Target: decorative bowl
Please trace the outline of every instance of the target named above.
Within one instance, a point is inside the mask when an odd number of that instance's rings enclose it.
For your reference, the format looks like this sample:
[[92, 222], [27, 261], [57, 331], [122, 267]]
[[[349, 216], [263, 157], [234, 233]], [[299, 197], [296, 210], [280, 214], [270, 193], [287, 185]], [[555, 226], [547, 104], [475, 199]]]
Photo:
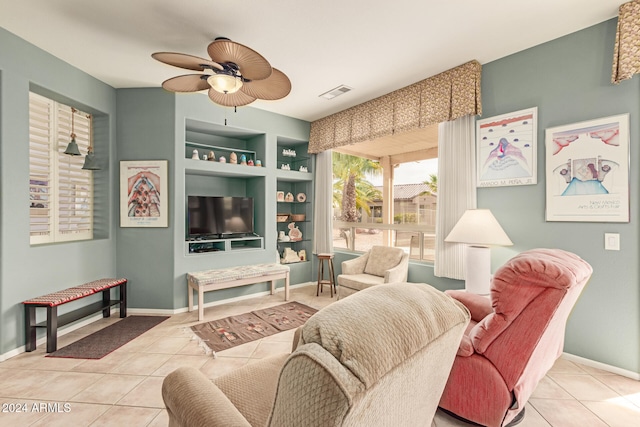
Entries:
[[306, 215], [304, 214], [291, 214], [290, 216], [290, 220], [296, 222], [305, 221]]

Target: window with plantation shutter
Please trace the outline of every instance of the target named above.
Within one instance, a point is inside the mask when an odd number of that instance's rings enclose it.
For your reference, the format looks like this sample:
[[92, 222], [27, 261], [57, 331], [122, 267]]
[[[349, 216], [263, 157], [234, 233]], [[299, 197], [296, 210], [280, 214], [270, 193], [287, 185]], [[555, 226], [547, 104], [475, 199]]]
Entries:
[[[30, 92], [30, 147], [29, 151], [30, 161], [30, 244], [38, 244], [93, 239], [93, 177], [91, 170], [83, 170], [84, 156], [89, 146], [92, 119], [90, 115], [36, 94]], [[80, 152], [84, 155], [74, 156], [64, 154], [73, 133]]]

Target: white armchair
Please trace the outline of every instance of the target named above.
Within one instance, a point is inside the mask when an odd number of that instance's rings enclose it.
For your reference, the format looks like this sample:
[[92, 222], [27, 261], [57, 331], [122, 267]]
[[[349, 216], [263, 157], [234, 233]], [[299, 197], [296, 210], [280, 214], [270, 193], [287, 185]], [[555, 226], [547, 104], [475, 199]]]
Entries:
[[399, 248], [382, 246], [373, 246], [368, 252], [357, 258], [347, 261], [342, 262], [342, 273], [337, 277], [338, 289], [338, 299], [343, 298], [356, 292], [372, 286], [387, 283], [406, 282], [408, 273], [408, 267], [409, 255]]

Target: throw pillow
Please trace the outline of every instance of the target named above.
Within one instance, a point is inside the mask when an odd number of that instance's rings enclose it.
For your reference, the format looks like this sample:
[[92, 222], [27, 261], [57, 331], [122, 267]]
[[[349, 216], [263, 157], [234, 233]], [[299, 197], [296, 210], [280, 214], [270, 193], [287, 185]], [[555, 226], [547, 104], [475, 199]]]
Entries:
[[364, 273], [382, 277], [384, 276], [386, 271], [397, 266], [400, 262], [404, 254], [403, 250], [399, 248], [380, 246], [373, 246], [370, 251], [366, 266], [365, 265]]

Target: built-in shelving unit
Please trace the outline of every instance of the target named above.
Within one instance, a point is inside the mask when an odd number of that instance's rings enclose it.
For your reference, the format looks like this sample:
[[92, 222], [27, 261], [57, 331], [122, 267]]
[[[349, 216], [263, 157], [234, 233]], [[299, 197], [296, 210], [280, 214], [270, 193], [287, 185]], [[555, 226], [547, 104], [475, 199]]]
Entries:
[[[186, 118], [185, 123], [185, 134], [183, 158], [178, 160], [177, 167], [184, 171], [184, 196], [219, 196], [252, 197], [254, 205], [254, 236], [223, 238], [190, 239], [185, 226], [185, 236], [184, 253], [190, 269], [201, 268], [202, 264], [214, 268], [218, 265], [241, 265], [249, 259], [282, 260], [285, 251], [303, 255], [304, 260], [289, 260], [285, 263], [291, 267], [291, 283], [299, 283], [311, 280], [313, 239], [313, 180], [314, 156], [307, 154], [308, 141], [279, 136], [270, 137], [263, 133], [198, 121]], [[278, 241], [280, 233], [289, 234], [289, 223], [303, 234], [301, 239], [292, 241]], [[273, 214], [282, 212], [287, 214], [304, 215], [304, 219], [300, 221], [277, 222]], [[294, 202], [277, 202], [277, 191], [292, 193]], [[239, 163], [230, 163], [231, 153], [235, 153]], [[297, 194], [304, 194], [306, 198], [303, 203], [296, 200]], [[215, 155], [215, 160], [209, 160], [210, 151]], [[225, 158], [227, 162], [219, 162], [221, 156]], [[241, 164], [243, 155], [247, 164]]]
[[[293, 200], [277, 202], [277, 217], [287, 214], [291, 215], [285, 222], [277, 222], [277, 231], [279, 237], [283, 234], [289, 236], [291, 227], [299, 229], [303, 237], [299, 240], [283, 240], [278, 238], [277, 245], [282, 259], [292, 268], [292, 274], [296, 273], [311, 276], [311, 260], [313, 245], [312, 239], [313, 235], [313, 210], [312, 206], [313, 194], [313, 159], [307, 153], [308, 142], [283, 138], [278, 138], [277, 151], [277, 167], [276, 172], [277, 192], [293, 195]], [[298, 256], [299, 261], [290, 263], [285, 255], [291, 251], [295, 252]], [[295, 221], [293, 215], [304, 215], [304, 219]], [[299, 199], [302, 194], [303, 200]], [[282, 165], [286, 165], [283, 170]]]
[[[185, 125], [185, 135], [183, 167], [185, 178], [185, 195], [252, 197], [254, 204], [254, 229], [256, 236], [198, 240], [190, 240], [185, 228], [185, 254], [190, 255], [202, 255], [217, 256], [248, 250], [265, 250], [265, 217], [264, 213], [269, 202], [265, 196], [269, 171], [264, 167], [265, 145], [266, 136], [260, 133], [186, 119]], [[233, 152], [239, 163], [229, 163]], [[214, 154], [214, 160], [209, 160], [210, 153]], [[220, 162], [221, 157], [225, 158], [226, 162]], [[256, 166], [259, 159], [262, 166]], [[207, 156], [206, 160], [201, 156]]]

